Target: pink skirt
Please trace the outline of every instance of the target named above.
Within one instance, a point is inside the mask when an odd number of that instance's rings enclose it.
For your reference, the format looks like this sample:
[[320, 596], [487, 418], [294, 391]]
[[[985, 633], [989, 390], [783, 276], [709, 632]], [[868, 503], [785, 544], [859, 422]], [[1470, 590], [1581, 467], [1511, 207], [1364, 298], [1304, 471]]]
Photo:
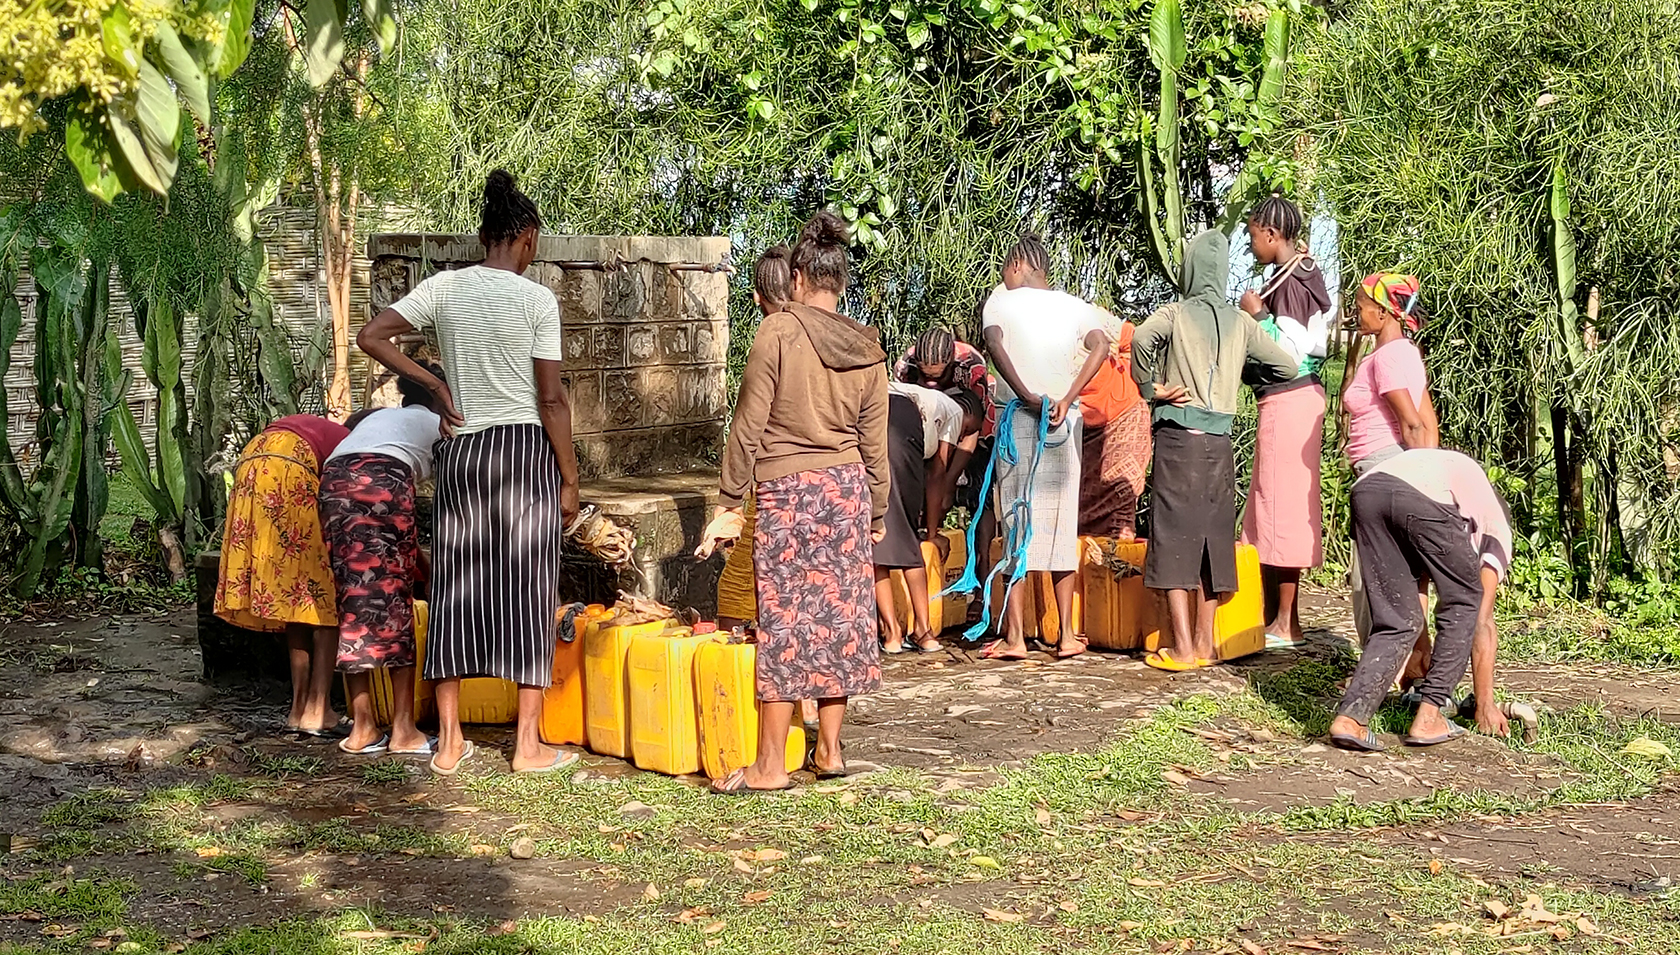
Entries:
[[1243, 523], [1242, 542], [1256, 546], [1261, 564], [1285, 569], [1307, 569], [1322, 564], [1322, 503], [1320, 493], [1320, 469], [1326, 398], [1323, 386], [1314, 383], [1260, 397], [1253, 476]]

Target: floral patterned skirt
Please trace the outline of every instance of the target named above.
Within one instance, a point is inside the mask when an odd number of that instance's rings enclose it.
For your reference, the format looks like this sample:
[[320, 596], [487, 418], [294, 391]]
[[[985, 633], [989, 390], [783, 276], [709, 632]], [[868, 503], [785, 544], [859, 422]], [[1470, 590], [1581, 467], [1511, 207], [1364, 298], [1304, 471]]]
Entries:
[[851, 464], [798, 473], [757, 485], [754, 560], [758, 609], [757, 692], [759, 700], [780, 702], [848, 697], [873, 691], [880, 686], [881, 673], [877, 640], [871, 526], [871, 498], [863, 465]]
[[363, 453], [330, 459], [324, 469], [319, 497], [321, 520], [338, 591], [340, 632], [337, 666], [343, 672], [363, 672], [380, 667], [407, 667], [415, 665], [415, 639], [412, 600], [422, 572], [415, 509], [415, 487], [411, 469], [400, 460], [384, 454]]
[[265, 632], [281, 632], [291, 623], [325, 628], [338, 625], [335, 585], [323, 536], [317, 502], [319, 467], [314, 451], [303, 437], [287, 431], [264, 431], [247, 443], [237, 468], [228, 506], [214, 610], [218, 617], [238, 627]]

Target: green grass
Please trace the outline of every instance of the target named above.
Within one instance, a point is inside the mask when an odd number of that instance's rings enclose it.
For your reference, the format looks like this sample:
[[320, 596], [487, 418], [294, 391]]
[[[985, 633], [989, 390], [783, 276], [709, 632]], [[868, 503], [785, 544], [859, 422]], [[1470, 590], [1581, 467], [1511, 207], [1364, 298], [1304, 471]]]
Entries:
[[[1671, 897], [1628, 898], [1552, 885], [1543, 871], [1491, 882], [1448, 865], [1436, 873], [1420, 849], [1383, 842], [1367, 830], [1436, 824], [1481, 815], [1518, 816], [1563, 803], [1621, 801], [1645, 795], [1680, 768], [1674, 756], [1654, 761], [1620, 753], [1628, 741], [1645, 735], [1680, 752], [1680, 727], [1583, 708], [1543, 715], [1539, 743], [1511, 748], [1554, 760], [1563, 771], [1553, 790], [1519, 794], [1441, 790], [1420, 798], [1244, 814], [1190, 791], [1170, 774], [1228, 773], [1299, 760], [1299, 745], [1321, 731], [1352, 658], [1335, 657], [1257, 676], [1245, 692], [1182, 699], [1124, 725], [1111, 742], [1089, 753], [1041, 754], [977, 787], [950, 789], [931, 776], [901, 769], [788, 794], [726, 800], [666, 777], [467, 776], [464, 790], [417, 788], [419, 797], [320, 821], [298, 819], [295, 805], [325, 764], [309, 756], [252, 758], [255, 783], [224, 775], [144, 792], [105, 788], [72, 795], [42, 813], [47, 838], [16, 864], [56, 867], [0, 885], [0, 915], [36, 911], [76, 930], [63, 939], [35, 939], [17, 952], [85, 952], [98, 933], [120, 925], [135, 955], [184, 946], [187, 955], [357, 955], [461, 953], [776, 952], [873, 953], [1229, 952], [1245, 938], [1271, 952], [1293, 951], [1287, 941], [1322, 937], [1337, 952], [1506, 952], [1513, 942], [1489, 935], [1483, 900], [1539, 894], [1553, 912], [1581, 915], [1627, 944], [1596, 937], [1522, 938], [1537, 953], [1666, 953], [1680, 950], [1680, 902]], [[448, 913], [415, 920], [368, 910], [248, 926], [201, 940], [185, 939], [180, 925], [129, 923], [134, 884], [99, 876], [54, 874], [75, 848], [87, 853], [144, 851], [157, 858], [171, 894], [190, 899], [205, 875], [223, 874], [255, 889], [317, 892], [327, 869], [283, 865], [301, 856], [463, 859], [489, 853], [483, 894], [510, 883], [500, 866], [586, 863], [577, 903], [589, 918], [476, 919]], [[360, 768], [360, 784], [383, 787], [410, 781], [405, 767], [380, 760]], [[505, 859], [508, 845], [524, 835], [536, 840], [534, 864]], [[1217, 747], [1201, 734], [1212, 732], [1256, 745]], [[1378, 719], [1398, 729], [1405, 715], [1387, 709]], [[233, 802], [257, 809], [230, 814], [217, 808]]]
[[409, 764], [399, 759], [387, 758], [368, 763], [363, 767], [360, 775], [364, 783], [371, 785], [390, 785], [409, 781], [415, 776]]

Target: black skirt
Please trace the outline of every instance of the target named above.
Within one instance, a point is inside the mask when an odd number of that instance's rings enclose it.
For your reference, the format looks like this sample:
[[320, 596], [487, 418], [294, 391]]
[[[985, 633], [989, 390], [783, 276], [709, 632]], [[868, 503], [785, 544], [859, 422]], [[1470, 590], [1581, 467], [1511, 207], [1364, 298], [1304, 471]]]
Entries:
[[1172, 425], [1162, 424], [1154, 428], [1154, 457], [1150, 480], [1151, 499], [1150, 536], [1144, 567], [1145, 586], [1159, 590], [1194, 590], [1200, 585], [1210, 594], [1235, 592], [1238, 588], [1235, 555], [1235, 480], [1232, 444], [1229, 435], [1198, 434]]
[[886, 537], [873, 548], [875, 566], [879, 567], [910, 568], [922, 566], [921, 545], [926, 483], [922, 419], [913, 399], [895, 394], [889, 396], [888, 431], [888, 456], [891, 473], [891, 490], [885, 523]]
[[551, 682], [559, 583], [562, 528], [559, 466], [545, 431], [538, 425], [505, 425], [440, 441], [435, 450], [435, 530], [432, 593], [423, 677], [428, 680], [481, 676], [499, 677], [522, 685], [547, 687]]

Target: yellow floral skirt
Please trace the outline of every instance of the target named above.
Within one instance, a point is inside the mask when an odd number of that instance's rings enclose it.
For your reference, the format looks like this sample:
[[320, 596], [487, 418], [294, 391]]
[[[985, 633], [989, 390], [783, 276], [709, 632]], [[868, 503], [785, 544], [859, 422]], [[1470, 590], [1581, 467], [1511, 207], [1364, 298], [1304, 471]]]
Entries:
[[756, 617], [756, 586], [753, 563], [753, 537], [755, 530], [755, 510], [753, 498], [749, 495], [743, 507], [744, 526], [741, 535], [729, 553], [726, 563], [719, 577], [717, 595], [717, 616], [749, 621]]
[[229, 500], [214, 607], [216, 616], [238, 627], [265, 632], [281, 632], [290, 624], [324, 627], [337, 626], [336, 590], [318, 512], [319, 464], [311, 447], [303, 437], [287, 431], [264, 431], [247, 444], [239, 462]]

